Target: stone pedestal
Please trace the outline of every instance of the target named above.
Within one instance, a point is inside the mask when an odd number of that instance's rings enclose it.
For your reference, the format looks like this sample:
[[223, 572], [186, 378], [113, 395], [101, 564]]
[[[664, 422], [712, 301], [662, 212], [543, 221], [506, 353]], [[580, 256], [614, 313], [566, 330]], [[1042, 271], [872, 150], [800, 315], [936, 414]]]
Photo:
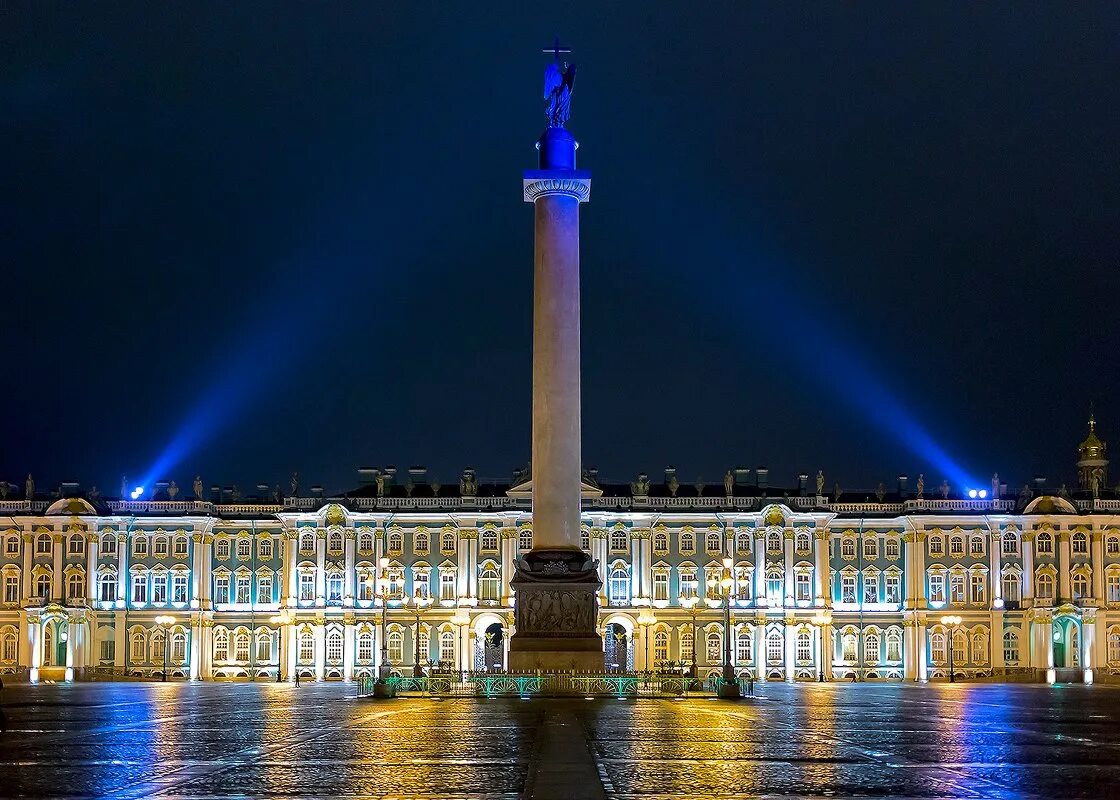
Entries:
[[598, 672], [603, 670], [604, 660], [601, 637], [597, 634], [598, 592], [601, 585], [595, 563], [582, 550], [567, 548], [542, 549], [531, 552], [518, 561], [515, 576], [511, 583], [516, 592], [516, 631], [509, 641], [509, 664], [511, 672], [556, 671], [573, 671]]

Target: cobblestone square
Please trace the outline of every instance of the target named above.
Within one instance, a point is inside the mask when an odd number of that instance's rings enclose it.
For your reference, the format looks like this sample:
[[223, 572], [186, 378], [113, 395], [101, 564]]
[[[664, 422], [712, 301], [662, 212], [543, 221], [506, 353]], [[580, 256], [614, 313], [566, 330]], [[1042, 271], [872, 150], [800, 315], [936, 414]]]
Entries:
[[1120, 691], [1110, 687], [1011, 685], [762, 685], [757, 698], [735, 703], [712, 700], [559, 700], [403, 699], [381, 702], [357, 699], [352, 685], [123, 683], [11, 686], [3, 693], [9, 731], [0, 738], [0, 795], [7, 797], [186, 797], [563, 798], [882, 797], [1101, 797], [1101, 788], [1120, 780]]

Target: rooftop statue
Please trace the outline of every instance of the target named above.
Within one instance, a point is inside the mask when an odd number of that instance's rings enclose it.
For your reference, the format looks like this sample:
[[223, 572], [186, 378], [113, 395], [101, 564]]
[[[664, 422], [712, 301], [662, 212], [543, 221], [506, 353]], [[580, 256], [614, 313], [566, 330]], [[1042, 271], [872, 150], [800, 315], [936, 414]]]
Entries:
[[25, 498], [28, 500], [33, 500], [35, 492], [35, 483], [31, 474], [29, 473], [25, 482]]
[[200, 475], [196, 475], [193, 482], [193, 490], [196, 501], [202, 501], [204, 498], [204, 490], [202, 481]]
[[560, 46], [557, 38], [553, 49], [542, 51], [554, 53], [555, 60], [546, 67], [544, 79], [544, 99], [546, 103], [546, 116], [549, 128], [562, 128], [570, 116], [570, 105], [576, 71], [576, 65], [560, 61], [560, 55], [571, 51]]

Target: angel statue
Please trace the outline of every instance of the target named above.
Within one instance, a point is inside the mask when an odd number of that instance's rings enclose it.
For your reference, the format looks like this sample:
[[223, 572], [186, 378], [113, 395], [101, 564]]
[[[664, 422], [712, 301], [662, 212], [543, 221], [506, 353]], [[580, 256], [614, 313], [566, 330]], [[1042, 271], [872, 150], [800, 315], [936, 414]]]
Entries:
[[549, 128], [563, 128], [565, 122], [569, 119], [571, 98], [576, 71], [576, 65], [564, 63], [562, 66], [558, 59], [546, 66], [544, 80], [544, 99], [546, 103], [546, 115]]

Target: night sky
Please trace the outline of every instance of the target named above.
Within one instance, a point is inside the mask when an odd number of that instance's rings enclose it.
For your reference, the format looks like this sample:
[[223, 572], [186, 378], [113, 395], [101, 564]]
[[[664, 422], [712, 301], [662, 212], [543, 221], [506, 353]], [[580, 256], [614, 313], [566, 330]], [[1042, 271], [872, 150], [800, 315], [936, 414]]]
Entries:
[[29, 470], [43, 491], [71, 479], [116, 495], [121, 474], [226, 484], [286, 483], [292, 470], [332, 491], [355, 486], [357, 466], [425, 464], [446, 485], [470, 464], [482, 478], [504, 480], [530, 457], [532, 209], [521, 201], [521, 170], [535, 167], [533, 146], [544, 125], [540, 49], [559, 33], [579, 67], [570, 128], [581, 141], [580, 166], [594, 171], [591, 203], [582, 209], [584, 463], [619, 482], [675, 464], [683, 481], [718, 483], [726, 467], [769, 465], [772, 484], [789, 485], [802, 469], [855, 491], [906, 473], [986, 483], [997, 469], [1015, 487], [1037, 472], [1069, 482], [1092, 402], [1105, 440], [1120, 442], [1117, 263], [1120, 246], [1120, 13], [1115, 4], [484, 3], [386, 3], [6, 4], [0, 15], [0, 144], [6, 157], [2, 208], [4, 386], [0, 426], [0, 477], [21, 486]]

